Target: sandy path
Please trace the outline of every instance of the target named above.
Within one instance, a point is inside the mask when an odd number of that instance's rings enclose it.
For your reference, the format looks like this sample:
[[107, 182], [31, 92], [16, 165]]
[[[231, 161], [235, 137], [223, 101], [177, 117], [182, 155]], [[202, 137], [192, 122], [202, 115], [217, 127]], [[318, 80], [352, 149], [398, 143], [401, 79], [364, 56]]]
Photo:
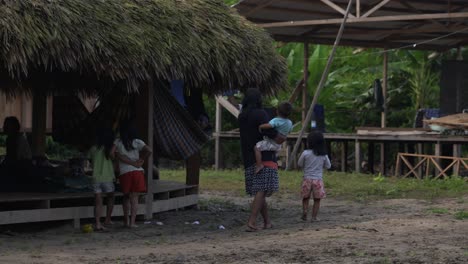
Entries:
[[[200, 210], [189, 210], [160, 214], [156, 220], [163, 222], [163, 226], [154, 224], [142, 225], [136, 230], [123, 229], [117, 224], [109, 233], [96, 233], [86, 234], [74, 231], [69, 223], [49, 228], [35, 228], [25, 227], [27, 231], [19, 231], [24, 228], [15, 227], [12, 234], [0, 233], [0, 263], [468, 263], [468, 220], [456, 220], [452, 214], [459, 210], [468, 211], [468, 198], [440, 200], [432, 203], [418, 200], [387, 200], [365, 204], [328, 198], [324, 200], [320, 216], [322, 221], [313, 223], [300, 221], [300, 202], [287, 197], [278, 197], [271, 200], [274, 229], [251, 233], [244, 232], [244, 222], [248, 215], [248, 201], [245, 197], [231, 199], [227, 196], [211, 195], [204, 195]], [[432, 213], [433, 208], [447, 209], [448, 213], [438, 214]], [[199, 220], [201, 225], [186, 224]], [[218, 229], [219, 225], [226, 226], [225, 230]]]

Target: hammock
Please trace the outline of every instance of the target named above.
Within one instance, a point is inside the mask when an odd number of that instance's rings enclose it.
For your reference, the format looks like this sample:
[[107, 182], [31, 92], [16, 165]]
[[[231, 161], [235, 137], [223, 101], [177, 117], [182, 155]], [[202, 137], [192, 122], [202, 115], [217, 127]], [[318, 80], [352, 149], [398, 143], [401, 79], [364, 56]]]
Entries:
[[[134, 104], [133, 96], [123, 96], [118, 93], [102, 96], [96, 109], [91, 114], [77, 97], [70, 96], [57, 98], [54, 102], [53, 115], [53, 136], [55, 141], [87, 149], [94, 143], [96, 127], [100, 126], [108, 126], [116, 129], [120, 121], [131, 119], [133, 114]], [[169, 92], [167, 88], [163, 86], [154, 88], [154, 115], [153, 119], [154, 137], [154, 152], [159, 157], [163, 157], [175, 160], [184, 160], [198, 152], [209, 139], [186, 109], [183, 108]]]
[[188, 158], [199, 151], [209, 138], [191, 116], [188, 111], [183, 108], [165, 87], [158, 87], [154, 89], [154, 114], [153, 118], [154, 138], [154, 151], [158, 156], [176, 160], [184, 160]]

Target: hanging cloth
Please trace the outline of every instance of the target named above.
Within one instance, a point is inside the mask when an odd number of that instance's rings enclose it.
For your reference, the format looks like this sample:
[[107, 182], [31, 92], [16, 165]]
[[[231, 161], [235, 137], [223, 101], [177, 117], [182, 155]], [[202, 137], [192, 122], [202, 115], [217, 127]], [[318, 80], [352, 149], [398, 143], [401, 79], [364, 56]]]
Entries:
[[54, 141], [75, 146], [79, 145], [83, 139], [83, 132], [85, 129], [83, 125], [84, 120], [86, 120], [89, 114], [87, 109], [80, 99], [76, 96], [54, 96], [53, 100], [52, 121], [52, 134]]
[[373, 88], [374, 95], [374, 99], [376, 107], [380, 112], [383, 112], [384, 110], [384, 102], [383, 91], [381, 83], [379, 79], [375, 79], [374, 84], [374, 90]]

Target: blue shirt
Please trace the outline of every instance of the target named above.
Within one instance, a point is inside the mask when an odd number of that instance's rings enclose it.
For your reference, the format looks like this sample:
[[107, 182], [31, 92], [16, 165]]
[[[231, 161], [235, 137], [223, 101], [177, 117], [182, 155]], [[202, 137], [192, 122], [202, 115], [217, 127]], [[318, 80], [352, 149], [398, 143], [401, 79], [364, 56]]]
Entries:
[[284, 118], [278, 117], [276, 117], [269, 121], [269, 123], [272, 127], [273, 128], [283, 135], [286, 136], [291, 132], [292, 128], [293, 125], [291, 120]]

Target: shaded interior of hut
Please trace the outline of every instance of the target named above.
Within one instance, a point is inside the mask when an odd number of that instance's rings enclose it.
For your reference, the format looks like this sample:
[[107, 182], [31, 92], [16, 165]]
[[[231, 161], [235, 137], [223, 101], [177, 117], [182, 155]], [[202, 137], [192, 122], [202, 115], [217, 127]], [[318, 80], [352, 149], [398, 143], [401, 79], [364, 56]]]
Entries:
[[[138, 96], [114, 91], [100, 96], [78, 96], [74, 95], [48, 96], [46, 102], [46, 152], [38, 152], [33, 149], [32, 120], [33, 98], [27, 95], [22, 95], [6, 99], [5, 94], [1, 96], [4, 101], [2, 133], [0, 144], [6, 146], [1, 149], [0, 178], [2, 182], [0, 186], [0, 192], [56, 192], [67, 193], [92, 191], [92, 173], [87, 152], [95, 143], [96, 133], [110, 127], [118, 136], [119, 123], [129, 121], [137, 125], [140, 121], [137, 112]], [[211, 132], [211, 125], [204, 106], [201, 89], [190, 89], [180, 79], [169, 82], [160, 82], [154, 98], [153, 118], [155, 158], [153, 163], [158, 164], [158, 158], [166, 158], [176, 160], [184, 160], [197, 152], [208, 139]], [[182, 136], [184, 140], [174, 138], [175, 133]]]

